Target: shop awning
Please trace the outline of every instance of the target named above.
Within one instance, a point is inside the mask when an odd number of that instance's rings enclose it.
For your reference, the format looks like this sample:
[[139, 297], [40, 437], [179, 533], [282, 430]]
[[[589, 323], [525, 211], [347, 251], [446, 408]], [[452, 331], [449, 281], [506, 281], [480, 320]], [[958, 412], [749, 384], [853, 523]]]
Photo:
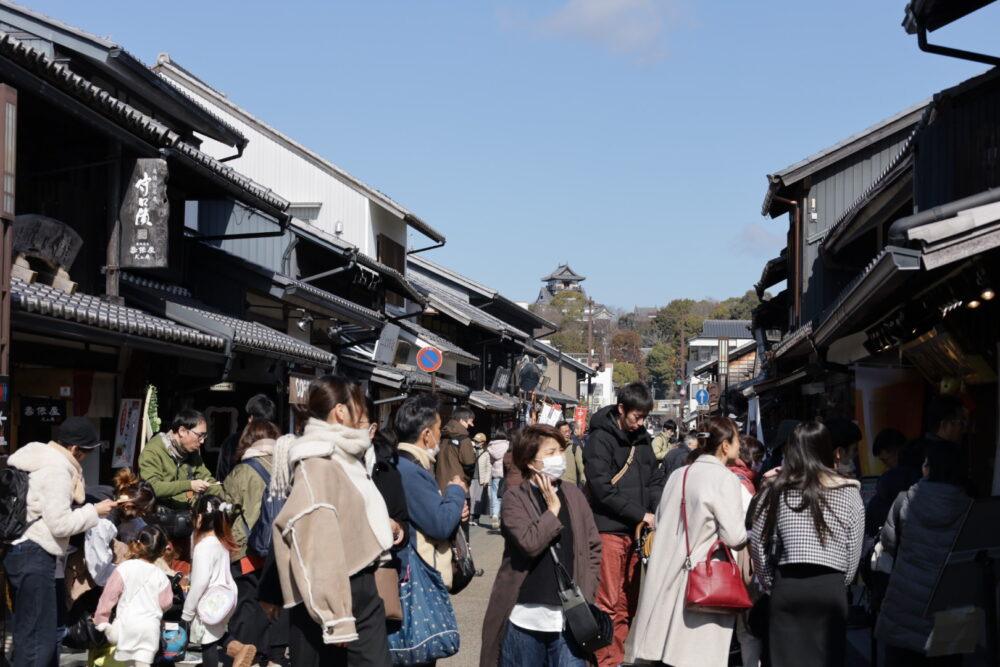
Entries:
[[529, 334], [508, 324], [475, 306], [455, 293], [420, 275], [412, 275], [412, 283], [427, 297], [429, 305], [443, 313], [447, 316], [466, 326], [472, 324], [493, 333], [521, 340], [527, 340], [531, 338]]
[[412, 322], [403, 320], [399, 322], [399, 326], [414, 335], [419, 343], [436, 347], [442, 351], [447, 359], [451, 359], [462, 365], [479, 365], [480, 361], [478, 357], [447, 340], [440, 335]]
[[565, 406], [578, 404], [578, 399], [553, 388], [546, 388], [548, 389], [536, 391], [536, 396], [541, 398], [546, 401], [561, 404]]
[[[356, 247], [305, 222], [293, 219], [289, 229], [298, 237], [324, 252], [334, 252], [345, 262], [354, 261], [360, 266], [379, 275], [389, 289], [421, 305], [426, 305], [426, 297], [397, 270], [365, 254], [359, 252]], [[299, 252], [303, 253], [303, 246], [299, 245]]]
[[786, 386], [804, 379], [807, 375], [805, 369], [798, 370], [784, 375], [780, 377], [764, 381], [753, 385], [753, 389], [756, 394], [760, 395], [778, 388]]
[[233, 351], [272, 358], [324, 369], [332, 369], [336, 359], [332, 352], [313, 346], [265, 325], [219, 312], [211, 307], [196, 300], [186, 288], [162, 283], [133, 274], [122, 272], [122, 286], [127, 286], [140, 302], [151, 307], [173, 321], [229, 340]]
[[788, 277], [788, 269], [787, 250], [783, 250], [779, 256], [768, 261], [765, 265], [760, 280], [755, 286], [755, 288], [758, 298], [762, 297], [766, 289], [787, 279]]
[[921, 263], [925, 269], [932, 270], [973, 256], [993, 249], [1000, 246], [1000, 201], [962, 210], [952, 217], [928, 223], [908, 229], [905, 233], [908, 240], [918, 242], [922, 247]]
[[273, 280], [277, 290], [272, 290], [272, 295], [287, 301], [296, 302], [325, 311], [340, 320], [346, 320], [372, 329], [381, 327], [383, 323], [383, 317], [376, 311], [354, 303], [346, 299], [311, 285], [280, 274], [273, 274]]
[[338, 365], [349, 371], [352, 375], [371, 382], [406, 392], [416, 388], [423, 390], [428, 390], [433, 386], [436, 392], [465, 400], [470, 394], [470, 389], [466, 386], [456, 382], [439, 377], [432, 379], [429, 373], [413, 369], [405, 369], [376, 363], [366, 359], [362, 359], [355, 357], [343, 356], [338, 359]]
[[884, 313], [894, 291], [902, 285], [912, 273], [920, 269], [920, 250], [888, 246], [841, 293], [833, 304], [817, 318], [813, 338], [816, 345], [822, 346], [865, 325], [877, 311]]
[[11, 281], [12, 307], [12, 323], [14, 327], [40, 333], [103, 344], [142, 349], [157, 353], [217, 361], [224, 359], [227, 349], [227, 342], [224, 337], [180, 324], [169, 319], [158, 317], [139, 309], [115, 304], [92, 295], [79, 293], [69, 294], [53, 287], [38, 283], [27, 283], [15, 276]]
[[514, 412], [517, 408], [517, 404], [516, 399], [508, 396], [503, 396], [486, 391], [477, 390], [472, 392], [469, 396], [469, 403], [473, 406], [488, 411], [504, 413]]

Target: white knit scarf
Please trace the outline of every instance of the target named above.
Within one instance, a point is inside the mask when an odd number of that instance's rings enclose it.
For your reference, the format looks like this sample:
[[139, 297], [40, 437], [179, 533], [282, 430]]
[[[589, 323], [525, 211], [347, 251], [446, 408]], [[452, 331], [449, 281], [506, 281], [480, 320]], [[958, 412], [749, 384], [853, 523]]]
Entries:
[[355, 429], [339, 424], [331, 424], [311, 417], [305, 427], [302, 437], [295, 441], [289, 453], [289, 462], [291, 469], [299, 462], [308, 458], [328, 458], [340, 464], [362, 497], [365, 505], [368, 522], [380, 546], [386, 550], [392, 546], [393, 540], [386, 503], [369, 475], [366, 458], [375, 456], [367, 429]]

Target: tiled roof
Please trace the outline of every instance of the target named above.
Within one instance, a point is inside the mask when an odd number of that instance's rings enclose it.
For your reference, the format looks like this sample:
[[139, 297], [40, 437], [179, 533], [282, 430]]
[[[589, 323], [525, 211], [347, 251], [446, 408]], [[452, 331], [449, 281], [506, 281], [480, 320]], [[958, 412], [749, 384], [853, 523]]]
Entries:
[[725, 336], [738, 339], [749, 339], [753, 338], [751, 330], [751, 320], [712, 320], [708, 319], [703, 322], [702, 332], [700, 336], [707, 338], [719, 338]]
[[580, 281], [585, 280], [585, 277], [575, 273], [571, 269], [568, 264], [562, 264], [557, 267], [557, 269], [545, 277], [541, 278], [542, 281], [557, 280], [561, 280]]
[[506, 333], [512, 336], [525, 340], [530, 338], [529, 334], [508, 324], [464, 300], [448, 290], [436, 285], [432, 280], [420, 275], [413, 275], [412, 280], [413, 284], [423, 293], [428, 296], [432, 306], [436, 304], [439, 309], [444, 311], [450, 316], [454, 315], [490, 331], [498, 333]]
[[478, 365], [480, 361], [476, 355], [466, 351], [454, 343], [444, 338], [440, 335], [422, 326], [412, 322], [406, 321], [400, 321], [400, 327], [415, 335], [419, 338], [440, 349], [444, 354], [457, 360], [466, 362], [470, 364]]
[[[376, 363], [370, 360], [349, 356], [343, 356], [338, 359], [339, 365], [355, 372], [374, 382], [396, 389], [416, 387], [429, 388], [432, 384], [431, 374], [415, 369], [405, 369]], [[464, 399], [470, 395], [470, 389], [464, 385], [437, 376], [433, 382], [437, 392]]]
[[81, 293], [69, 294], [50, 286], [38, 283], [27, 283], [16, 277], [11, 279], [12, 303], [17, 310], [53, 317], [110, 331], [151, 338], [209, 349], [223, 349], [226, 341], [220, 336], [203, 332], [151, 314], [139, 309], [114, 304], [95, 296]]
[[174, 150], [256, 197], [270, 206], [281, 211], [287, 209], [289, 202], [265, 187], [240, 174], [230, 167], [183, 141], [180, 135], [167, 126], [119, 99], [100, 87], [71, 71], [68, 67], [49, 58], [46, 54], [27, 45], [8, 33], [0, 32], [0, 56], [8, 59], [121, 126], [154, 146]]
[[295, 362], [304, 362], [311, 365], [332, 366], [335, 358], [332, 353], [296, 339], [275, 329], [256, 322], [242, 319], [215, 311], [211, 307], [196, 300], [187, 289], [179, 286], [166, 284], [123, 271], [122, 280], [170, 303], [171, 307], [168, 316], [174, 319], [203, 323], [202, 328], [210, 329], [219, 334], [230, 330], [234, 346], [238, 350], [280, 358]]
[[274, 274], [274, 281], [286, 290], [286, 294], [291, 291], [297, 291], [306, 293], [318, 299], [329, 302], [332, 309], [346, 311], [356, 314], [369, 321], [368, 324], [379, 326], [384, 318], [380, 313], [372, 309], [362, 306], [344, 298], [310, 284], [284, 276], [280, 274]]
[[565, 405], [575, 405], [579, 402], [577, 398], [566, 394], [560, 391], [550, 387], [542, 391], [537, 392], [536, 395], [546, 400]]
[[513, 412], [517, 406], [517, 400], [508, 396], [503, 396], [486, 391], [479, 390], [470, 392], [469, 399], [469, 403], [474, 406], [488, 411], [499, 412]]

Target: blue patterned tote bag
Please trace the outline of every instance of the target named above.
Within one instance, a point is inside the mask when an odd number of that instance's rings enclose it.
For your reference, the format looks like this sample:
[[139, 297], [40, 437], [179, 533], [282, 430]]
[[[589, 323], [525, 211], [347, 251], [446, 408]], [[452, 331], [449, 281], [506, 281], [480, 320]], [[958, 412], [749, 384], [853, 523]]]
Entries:
[[459, 651], [460, 641], [458, 626], [449, 595], [440, 574], [424, 562], [412, 547], [408, 546], [408, 565], [400, 584], [400, 598], [403, 616], [399, 630], [387, 636], [393, 665], [420, 665], [455, 655]]

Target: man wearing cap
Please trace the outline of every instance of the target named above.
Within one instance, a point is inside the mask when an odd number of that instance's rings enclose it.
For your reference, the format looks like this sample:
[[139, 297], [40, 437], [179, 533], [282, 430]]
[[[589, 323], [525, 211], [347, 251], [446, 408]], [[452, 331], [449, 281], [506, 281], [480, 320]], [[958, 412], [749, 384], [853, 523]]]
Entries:
[[4, 558], [4, 566], [13, 590], [14, 605], [12, 626], [14, 667], [46, 667], [58, 663], [59, 645], [57, 613], [62, 596], [56, 585], [57, 560], [64, 562], [70, 537], [83, 532], [96, 524], [99, 517], [108, 515], [116, 504], [110, 499], [94, 504], [84, 504], [84, 479], [80, 462], [100, 444], [97, 428], [85, 417], [71, 417], [62, 422], [57, 440], [46, 443], [32, 442], [20, 448], [8, 458], [7, 465], [28, 474], [26, 513], [27, 528], [21, 536], [13, 541]]

